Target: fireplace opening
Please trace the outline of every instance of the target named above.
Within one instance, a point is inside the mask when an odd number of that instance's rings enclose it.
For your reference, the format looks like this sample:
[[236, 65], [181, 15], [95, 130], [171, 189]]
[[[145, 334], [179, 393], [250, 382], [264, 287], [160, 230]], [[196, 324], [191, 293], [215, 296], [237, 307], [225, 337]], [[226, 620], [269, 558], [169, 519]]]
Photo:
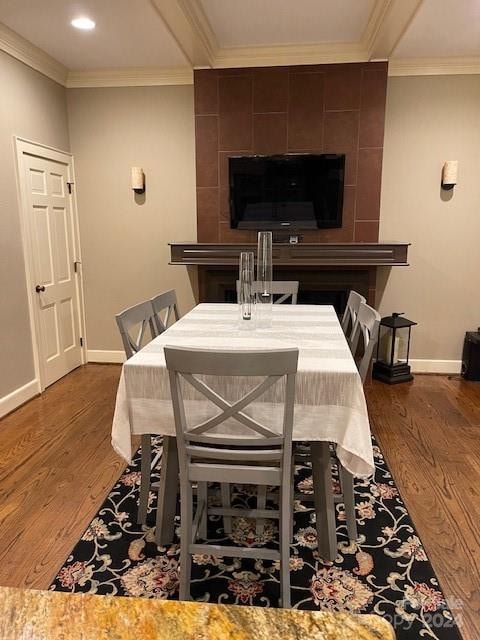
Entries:
[[[275, 280], [299, 280], [298, 304], [323, 305], [332, 305], [340, 317], [344, 312], [349, 292], [353, 288], [368, 299], [371, 285], [369, 284], [375, 280], [369, 270], [359, 269], [313, 269], [277, 268], [273, 276]], [[200, 300], [206, 302], [216, 302], [237, 303], [237, 298], [235, 282], [238, 276], [236, 270], [228, 269], [208, 268], [201, 271], [200, 290]]]
[[300, 290], [298, 295], [297, 304], [308, 304], [312, 305], [316, 304], [321, 305], [330, 305], [334, 306], [336, 313], [340, 315], [344, 312], [348, 295], [348, 291], [344, 290]]
[[[299, 290], [297, 301], [298, 304], [319, 305], [332, 305], [335, 309], [336, 313], [340, 315], [344, 312], [348, 295], [348, 291], [344, 290], [328, 290], [324, 291], [320, 290]], [[237, 303], [237, 295], [235, 290], [231, 288], [225, 288], [224, 293], [224, 302], [229, 303]]]

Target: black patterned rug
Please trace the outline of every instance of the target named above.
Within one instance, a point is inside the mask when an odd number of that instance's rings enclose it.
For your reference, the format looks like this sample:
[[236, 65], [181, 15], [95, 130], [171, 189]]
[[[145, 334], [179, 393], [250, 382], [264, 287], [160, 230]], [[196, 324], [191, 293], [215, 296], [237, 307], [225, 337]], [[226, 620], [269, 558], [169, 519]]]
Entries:
[[[325, 563], [318, 557], [314, 513], [312, 502], [295, 501], [295, 526], [290, 559], [292, 606], [299, 609], [375, 613], [388, 619], [394, 627], [399, 640], [424, 638], [458, 640], [460, 635], [431, 565], [380, 451], [374, 441], [374, 451], [376, 467], [375, 480], [356, 480], [355, 489], [359, 540], [355, 543], [348, 542], [343, 503], [336, 504], [338, 553], [334, 563]], [[136, 525], [136, 506], [140, 476], [139, 469], [140, 457], [138, 451], [132, 466], [128, 467], [67, 559], [50, 588], [61, 591], [169, 599], [178, 598], [178, 572], [179, 556], [178, 537], [172, 546], [158, 548], [154, 543], [155, 495], [151, 494], [148, 526]], [[215, 559], [209, 555], [193, 556], [191, 591], [193, 599], [204, 602], [278, 607], [279, 577], [276, 564], [263, 560]], [[253, 520], [234, 518], [232, 533], [226, 538], [220, 517], [211, 517], [208, 524], [208, 539], [219, 544], [232, 543], [245, 547], [265, 546], [275, 548], [278, 535], [276, 522], [267, 520], [263, 535], [257, 536]], [[299, 467], [295, 478], [299, 491], [307, 495], [313, 490], [309, 467]], [[253, 505], [254, 493], [237, 486], [234, 496], [236, 505]], [[208, 500], [219, 505], [219, 496], [213, 485]], [[161, 438], [157, 438], [155, 448], [158, 454], [161, 450]], [[334, 479], [334, 487], [338, 492], [338, 481]]]

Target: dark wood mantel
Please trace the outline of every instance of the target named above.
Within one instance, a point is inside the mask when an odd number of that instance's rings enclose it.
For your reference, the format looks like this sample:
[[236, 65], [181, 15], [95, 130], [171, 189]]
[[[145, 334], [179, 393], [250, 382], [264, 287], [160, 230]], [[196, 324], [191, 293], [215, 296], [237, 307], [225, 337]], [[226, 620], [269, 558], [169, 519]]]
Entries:
[[[273, 243], [273, 258], [274, 266], [324, 267], [341, 268], [349, 267], [408, 266], [407, 257], [409, 243], [345, 243], [339, 244], [301, 243], [297, 244]], [[187, 243], [170, 243], [171, 251], [171, 265], [238, 266], [239, 256], [242, 251], [256, 251], [256, 244], [231, 244], [185, 242]]]
[[[339, 313], [343, 311], [349, 289], [354, 289], [366, 297], [370, 305], [375, 303], [376, 277], [377, 267], [407, 266], [408, 243], [337, 243], [333, 244], [309, 243], [290, 244], [282, 243], [273, 243], [273, 258], [274, 278], [282, 280], [298, 280], [300, 284], [300, 302], [307, 303], [311, 300], [320, 300], [324, 303], [333, 303]], [[184, 243], [170, 243], [171, 251], [171, 264], [198, 267], [199, 302], [219, 302], [232, 301], [235, 297], [235, 281], [238, 276], [239, 255], [243, 251], [256, 251], [256, 243], [206, 243], [186, 242]]]

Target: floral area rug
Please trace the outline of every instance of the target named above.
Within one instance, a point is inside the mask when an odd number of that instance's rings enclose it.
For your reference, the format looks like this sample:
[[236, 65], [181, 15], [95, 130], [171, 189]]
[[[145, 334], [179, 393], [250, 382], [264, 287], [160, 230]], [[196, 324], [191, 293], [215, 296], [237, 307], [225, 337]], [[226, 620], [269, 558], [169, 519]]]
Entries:
[[[375, 480], [357, 480], [355, 487], [359, 540], [351, 544], [347, 537], [343, 503], [336, 504], [338, 551], [335, 563], [324, 563], [318, 555], [313, 503], [301, 500], [295, 500], [295, 524], [290, 559], [292, 606], [299, 609], [368, 613], [375, 613], [388, 619], [395, 628], [398, 640], [425, 638], [456, 640], [460, 635], [434, 573], [379, 448], [374, 444], [376, 468]], [[179, 554], [178, 538], [169, 547], [157, 547], [154, 540], [155, 496], [152, 492], [147, 526], [136, 525], [140, 457], [138, 451], [132, 465], [124, 473], [62, 567], [50, 588], [60, 591], [170, 599], [178, 598], [178, 576]], [[193, 599], [205, 602], [278, 607], [279, 573], [275, 563], [262, 560], [243, 560], [202, 555], [193, 557], [191, 591]], [[253, 519], [234, 518], [232, 534], [224, 535], [221, 517], [210, 517], [208, 525], [208, 539], [218, 544], [233, 544], [243, 547], [261, 547], [278, 548], [277, 521], [267, 520], [263, 535], [257, 535]], [[311, 470], [307, 466], [297, 467], [296, 480], [298, 490], [306, 496], [312, 492]], [[239, 486], [234, 488], [234, 505], [255, 506], [254, 490]], [[220, 505], [218, 487], [209, 488], [209, 502]], [[154, 447], [157, 454], [161, 451], [161, 438], [157, 438]], [[339, 488], [334, 468], [334, 489]], [[156, 472], [152, 481], [159, 480]]]

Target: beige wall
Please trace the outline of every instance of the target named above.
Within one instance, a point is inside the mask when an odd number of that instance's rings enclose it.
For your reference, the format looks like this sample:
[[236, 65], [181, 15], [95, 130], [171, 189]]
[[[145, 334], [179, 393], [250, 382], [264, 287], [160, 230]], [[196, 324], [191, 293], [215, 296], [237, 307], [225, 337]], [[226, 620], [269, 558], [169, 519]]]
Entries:
[[[184, 86], [106, 89], [80, 89], [67, 91], [71, 142], [75, 160], [85, 287], [88, 349], [106, 351], [121, 349], [114, 321], [115, 312], [168, 287], [176, 287], [183, 312], [193, 305], [192, 283], [185, 269], [168, 266], [170, 240], [195, 240], [193, 88]], [[480, 270], [480, 181], [477, 176], [480, 159], [480, 75], [390, 78], [388, 88], [381, 211], [380, 240], [410, 240], [410, 266], [379, 273], [378, 302], [382, 315], [398, 309], [420, 323], [414, 330], [412, 358], [422, 360], [459, 360], [464, 331], [480, 325], [480, 298], [476, 279]], [[5, 88], [0, 103], [0, 349], [0, 398], [32, 380], [34, 375], [16, 185], [13, 143], [14, 134], [68, 151], [69, 141], [64, 88], [0, 51], [0, 77]], [[459, 184], [452, 193], [440, 192], [440, 170], [446, 159], [460, 160]], [[134, 197], [129, 185], [130, 166], [143, 165], [148, 180], [145, 201]]]
[[0, 111], [0, 399], [34, 379], [33, 357], [23, 254], [17, 193], [13, 136], [15, 135], [65, 150], [69, 150], [65, 90], [54, 82], [4, 53], [0, 51], [0, 84], [1, 88]]
[[[75, 161], [84, 278], [88, 350], [121, 350], [121, 345], [113, 316], [124, 308], [169, 288], [177, 289], [181, 312], [186, 311], [194, 305], [193, 289], [185, 268], [169, 266], [169, 241], [196, 240], [194, 155], [193, 86], [169, 87], [109, 88], [68, 90], [68, 101], [71, 143]], [[144, 204], [137, 202], [130, 187], [130, 171], [132, 166], [143, 166], [147, 185]]]
[[[385, 286], [386, 273], [379, 273], [379, 300], [381, 315], [395, 311], [405, 311], [408, 317], [419, 322], [413, 333], [412, 355], [413, 359], [460, 360], [464, 332], [480, 326], [480, 296], [479, 292], [480, 254], [480, 75], [463, 76], [399, 77], [389, 78], [387, 102], [380, 226], [380, 240], [404, 240], [412, 243], [409, 256], [410, 268], [392, 268]], [[459, 182], [454, 191], [441, 192], [440, 177], [443, 162], [450, 159], [459, 160]]]

